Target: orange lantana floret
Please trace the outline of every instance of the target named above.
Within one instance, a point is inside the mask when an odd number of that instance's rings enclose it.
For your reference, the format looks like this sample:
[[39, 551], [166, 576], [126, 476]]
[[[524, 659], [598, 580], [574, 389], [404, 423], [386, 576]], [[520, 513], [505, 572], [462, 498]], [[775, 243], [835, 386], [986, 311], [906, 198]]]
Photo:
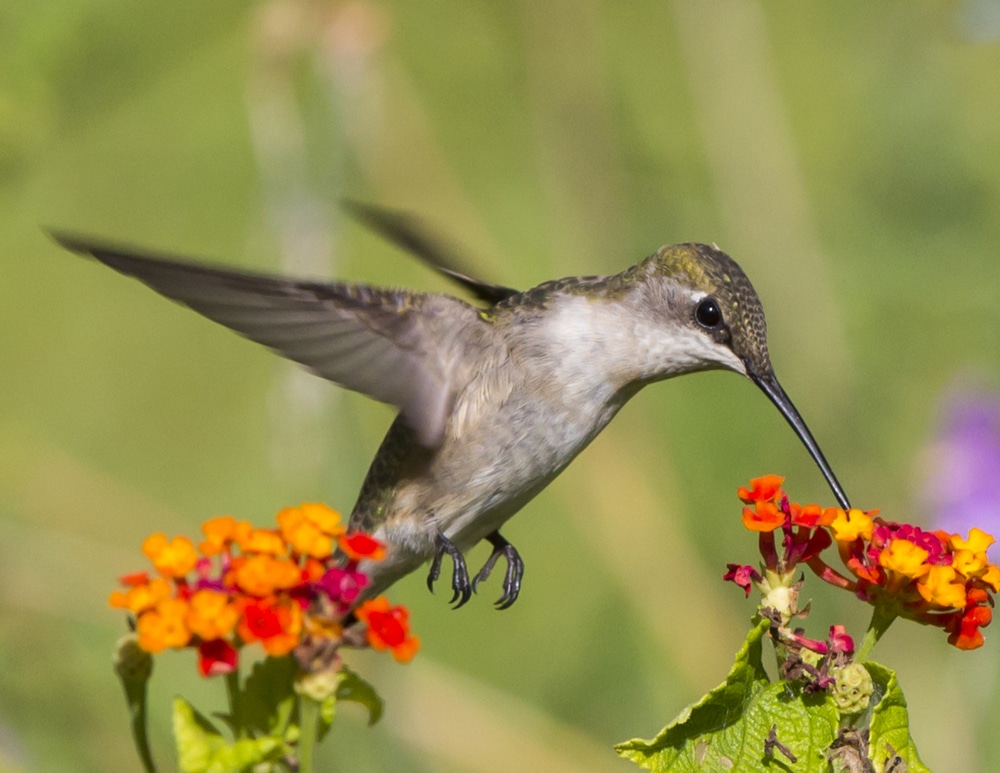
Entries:
[[744, 507], [742, 511], [742, 519], [744, 527], [750, 531], [761, 532], [772, 532], [783, 525], [786, 516], [772, 502], [757, 502], [756, 507]]
[[302, 611], [298, 604], [291, 602], [279, 602], [273, 599], [249, 600], [242, 604], [241, 615], [237, 628], [240, 638], [247, 643], [260, 642], [267, 653], [273, 656], [288, 654], [298, 643], [302, 627]]
[[217, 555], [234, 543], [246, 538], [252, 530], [252, 526], [248, 521], [235, 519], [232, 515], [223, 515], [205, 521], [202, 526], [202, 530], [207, 538], [199, 544], [199, 551], [206, 556]]
[[287, 545], [278, 532], [272, 529], [254, 528], [247, 533], [238, 537], [237, 545], [244, 554], [254, 553], [267, 554], [274, 556], [282, 556], [288, 554]]
[[231, 635], [238, 621], [239, 613], [226, 593], [209, 589], [197, 590], [191, 597], [187, 617], [187, 623], [190, 631], [204, 640], [222, 639]]
[[169, 578], [182, 578], [194, 568], [198, 559], [198, 555], [190, 539], [181, 535], [169, 541], [164, 533], [155, 533], [146, 538], [142, 546], [143, 553], [150, 559], [159, 573], [163, 576]]
[[332, 552], [334, 539], [346, 531], [340, 523], [340, 514], [325, 505], [317, 503], [305, 503], [297, 507], [286, 508], [279, 512], [277, 518], [281, 534], [296, 553], [317, 558], [327, 558]]
[[317, 559], [309, 557], [305, 559], [304, 564], [301, 569], [301, 574], [302, 582], [307, 583], [314, 583], [319, 581], [327, 571], [325, 563]]
[[335, 533], [345, 530], [341, 523], [341, 515], [338, 511], [323, 503], [308, 502], [300, 504], [300, 508], [307, 519], [314, 523], [319, 528], [326, 533]]
[[948, 641], [959, 649], [968, 650], [976, 649], [984, 644], [984, 637], [979, 629], [988, 626], [992, 619], [992, 612], [990, 608], [984, 605], [988, 599], [986, 592], [973, 588], [968, 595], [968, 605], [965, 612], [952, 629]]
[[823, 526], [828, 526], [836, 516], [836, 511], [831, 508], [823, 509], [817, 504], [800, 505], [796, 503], [791, 503], [789, 507], [791, 523], [795, 526], [803, 526], [811, 529]]
[[123, 586], [130, 587], [138, 587], [148, 584], [150, 581], [149, 572], [136, 572], [124, 575], [119, 577], [119, 581]]
[[279, 614], [283, 621], [284, 629], [280, 634], [261, 640], [261, 645], [267, 654], [278, 657], [288, 654], [299, 644], [302, 627], [302, 620], [303, 616], [301, 608], [296, 604], [282, 608]]
[[[134, 614], [139, 614], [154, 607], [161, 601], [170, 597], [173, 592], [170, 583], [162, 578], [155, 578], [149, 581], [147, 576], [147, 582], [140, 584], [132, 584], [127, 591], [115, 590], [109, 596], [109, 605], [115, 608], [126, 609]], [[128, 575], [123, 581], [138, 576], [136, 575]]]
[[781, 491], [780, 487], [786, 478], [772, 474], [750, 479], [751, 488], [740, 486], [737, 492], [740, 499], [746, 504], [774, 501]]
[[158, 603], [155, 608], [148, 610], [138, 617], [136, 628], [139, 646], [146, 651], [154, 654], [169, 648], [182, 648], [190, 641], [191, 633], [186, 623], [188, 602], [179, 598], [168, 598]]
[[403, 606], [392, 607], [384, 596], [380, 596], [375, 599], [363, 602], [355, 611], [356, 618], [367, 623], [367, 640], [374, 649], [381, 650], [389, 649], [398, 662], [409, 662], [420, 647], [420, 638], [409, 635], [408, 612]]
[[294, 562], [264, 553], [235, 560], [231, 574], [233, 582], [245, 593], [259, 597], [269, 596], [279, 590], [287, 590], [300, 584], [302, 579], [301, 570]]

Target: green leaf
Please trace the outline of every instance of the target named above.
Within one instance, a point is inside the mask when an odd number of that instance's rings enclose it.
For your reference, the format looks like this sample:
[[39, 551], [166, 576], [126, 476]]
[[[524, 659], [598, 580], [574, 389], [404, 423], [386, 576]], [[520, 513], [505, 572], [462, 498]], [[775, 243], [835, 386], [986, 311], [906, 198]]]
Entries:
[[[762, 664], [762, 640], [769, 622], [761, 620], [750, 632], [726, 681], [695, 704], [687, 708], [652, 741], [636, 739], [616, 746], [619, 755], [649, 770], [667, 773], [722, 770], [757, 771], [793, 770], [805, 773], [826, 773], [829, 766], [824, 752], [837, 735], [838, 713], [829, 695], [804, 695], [786, 682], [770, 683]], [[769, 733], [773, 727], [778, 741], [795, 755], [795, 763], [775, 748], [766, 753]]]
[[877, 771], [885, 770], [887, 761], [894, 760], [897, 756], [906, 762], [908, 773], [929, 773], [929, 769], [921, 761], [909, 732], [907, 704], [897, 680], [895, 672], [880, 664], [868, 661], [864, 664], [871, 674], [876, 685], [876, 694], [883, 695], [873, 708], [869, 739], [869, 755]]
[[278, 737], [283, 736], [291, 720], [296, 700], [294, 689], [294, 680], [298, 670], [297, 665], [290, 656], [283, 657], [269, 657], [255, 664], [241, 692], [240, 698], [241, 718], [244, 728], [260, 734]]
[[[383, 710], [383, 702], [372, 685], [350, 669], [345, 664], [342, 668], [343, 676], [335, 694], [337, 699], [360, 703], [369, 710], [369, 726], [373, 725], [381, 718]], [[324, 701], [321, 719], [326, 727], [321, 728], [320, 737], [324, 735], [333, 719], [333, 703], [327, 708], [328, 701]], [[329, 722], [326, 720], [329, 712]]]
[[231, 773], [235, 771], [242, 771], [260, 763], [280, 759], [286, 749], [280, 738], [266, 737], [255, 739], [243, 739], [229, 744], [209, 720], [198, 712], [183, 698], [175, 697], [173, 707], [173, 724], [178, 753], [178, 767], [181, 773]]

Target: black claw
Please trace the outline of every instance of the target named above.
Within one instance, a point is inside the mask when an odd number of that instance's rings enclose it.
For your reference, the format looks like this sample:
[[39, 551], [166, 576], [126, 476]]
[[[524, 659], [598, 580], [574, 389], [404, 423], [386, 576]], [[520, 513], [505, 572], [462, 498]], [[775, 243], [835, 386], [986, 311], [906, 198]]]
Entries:
[[459, 552], [455, 559], [455, 564], [452, 581], [453, 595], [449, 603], [454, 604], [453, 609], [458, 609], [470, 600], [472, 593], [472, 589], [469, 577], [466, 563]]
[[453, 595], [449, 602], [456, 610], [468, 602], [471, 597], [473, 588], [470, 582], [466, 563], [460, 550], [447, 538], [439, 532], [435, 538], [435, 551], [427, 581], [428, 588], [432, 593], [434, 584], [440, 577], [441, 565], [444, 555], [448, 555], [452, 558], [454, 565], [452, 580]]
[[437, 547], [436, 541], [436, 549], [427, 578], [427, 586], [430, 592], [434, 593], [434, 584], [439, 578], [444, 551]]
[[503, 594], [495, 603], [496, 609], [501, 610], [506, 609], [514, 603], [519, 595], [524, 569], [524, 563], [515, 547], [497, 531], [486, 537], [493, 546], [493, 551], [472, 583], [472, 590], [476, 590], [479, 583], [486, 580], [492, 572], [498, 558], [502, 555], [508, 563], [503, 585]]
[[490, 575], [494, 566], [502, 551], [495, 548], [481, 569], [472, 581], [472, 588], [474, 592], [478, 592], [478, 584], [485, 581]]

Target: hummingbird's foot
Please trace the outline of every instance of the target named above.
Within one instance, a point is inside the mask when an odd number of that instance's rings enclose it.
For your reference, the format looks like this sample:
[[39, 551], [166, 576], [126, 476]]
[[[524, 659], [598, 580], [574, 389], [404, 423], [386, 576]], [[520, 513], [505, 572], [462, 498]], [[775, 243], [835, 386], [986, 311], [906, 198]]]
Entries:
[[439, 532], [435, 538], [435, 552], [427, 580], [427, 585], [432, 594], [434, 583], [439, 579], [442, 561], [445, 554], [451, 556], [454, 564], [452, 581], [453, 595], [449, 602], [457, 609], [469, 601], [472, 595], [473, 587], [470, 582], [466, 562], [460, 550], [449, 539]]
[[493, 545], [493, 551], [480, 571], [472, 582], [472, 590], [476, 592], [478, 584], [488, 578], [498, 558], [502, 555], [507, 560], [507, 568], [503, 585], [503, 595], [494, 603], [497, 610], [507, 609], [515, 602], [518, 596], [524, 571], [524, 563], [515, 547], [501, 535], [498, 530], [487, 536], [488, 541]]

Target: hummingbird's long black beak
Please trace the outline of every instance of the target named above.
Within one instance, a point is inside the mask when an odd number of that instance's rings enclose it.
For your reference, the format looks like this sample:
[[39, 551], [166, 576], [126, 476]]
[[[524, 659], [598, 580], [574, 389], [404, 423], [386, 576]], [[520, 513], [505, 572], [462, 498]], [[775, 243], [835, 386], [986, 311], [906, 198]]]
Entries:
[[844, 491], [804, 421], [792, 402], [772, 373], [763, 376], [755, 374], [748, 369], [748, 376], [768, 397], [781, 413], [801, 440], [813, 458], [832, 490], [840, 506], [845, 509], [850, 509], [850, 505]]

